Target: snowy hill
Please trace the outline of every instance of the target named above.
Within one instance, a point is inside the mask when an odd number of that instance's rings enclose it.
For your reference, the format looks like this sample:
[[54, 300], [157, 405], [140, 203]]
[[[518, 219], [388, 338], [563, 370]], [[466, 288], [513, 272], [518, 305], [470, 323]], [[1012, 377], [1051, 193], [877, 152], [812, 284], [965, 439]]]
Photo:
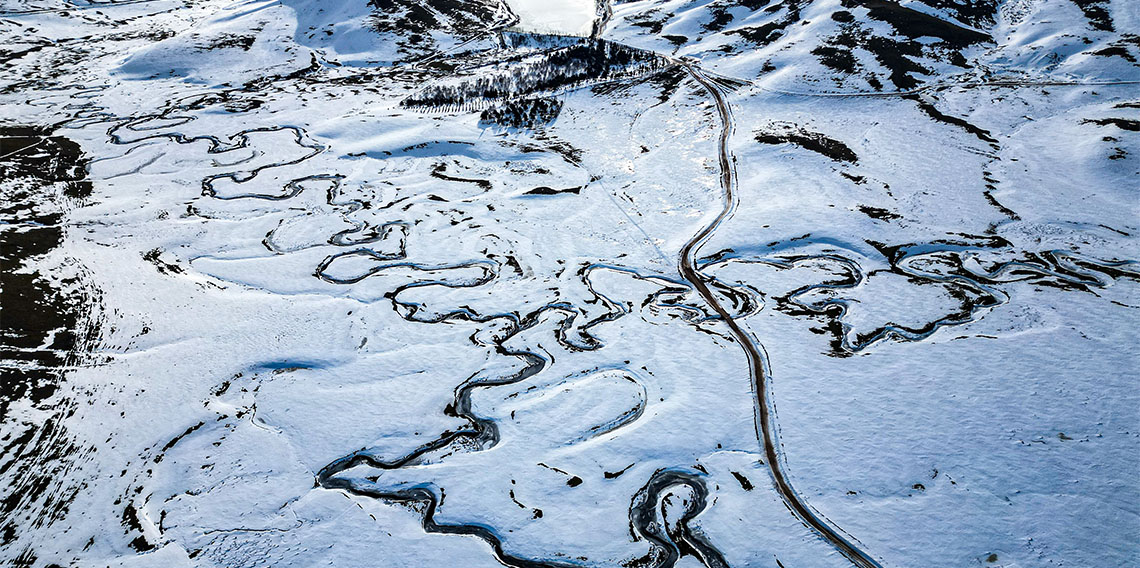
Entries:
[[926, 84], [976, 79], [1135, 80], [1140, 37], [1126, 31], [1140, 27], [1140, 12], [1131, 1], [1075, 2], [1067, 0], [979, 1], [801, 0], [774, 2], [743, 0], [739, 2], [629, 2], [616, 5], [606, 36], [631, 45], [696, 57], [723, 73], [750, 79], [760, 78], [767, 86], [842, 92], [908, 90]]
[[0, 560], [14, 566], [560, 566], [694, 567], [1125, 566], [1140, 563], [1137, 393], [1140, 292], [1140, 4], [1127, 0], [645, 0], [612, 3], [575, 0], [240, 0], [9, 0], [0, 9], [0, 219], [3, 223], [0, 280]]

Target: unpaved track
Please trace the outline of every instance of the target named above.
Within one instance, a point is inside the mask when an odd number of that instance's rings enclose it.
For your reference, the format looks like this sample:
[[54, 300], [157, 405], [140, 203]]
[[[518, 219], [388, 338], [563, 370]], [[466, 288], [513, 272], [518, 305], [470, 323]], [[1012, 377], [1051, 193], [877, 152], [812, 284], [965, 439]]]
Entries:
[[679, 269], [681, 276], [693, 285], [700, 295], [729, 327], [732, 335], [744, 350], [747, 356], [755, 398], [757, 435], [762, 444], [766, 460], [776, 488], [787, 507], [805, 524], [817, 532], [855, 565], [861, 568], [882, 568], [879, 563], [825, 521], [804, 502], [791, 485], [782, 468], [768, 394], [768, 376], [765, 366], [765, 358], [756, 342], [732, 317], [709, 288], [707, 278], [696, 269], [696, 253], [721, 223], [734, 213], [737, 203], [735, 167], [726, 145], [735, 129], [731, 109], [721, 88], [690, 63], [681, 62], [689, 74], [713, 97], [722, 125], [718, 147], [718, 154], [721, 176], [721, 185], [725, 194], [725, 206], [716, 219], [691, 238], [681, 250]]

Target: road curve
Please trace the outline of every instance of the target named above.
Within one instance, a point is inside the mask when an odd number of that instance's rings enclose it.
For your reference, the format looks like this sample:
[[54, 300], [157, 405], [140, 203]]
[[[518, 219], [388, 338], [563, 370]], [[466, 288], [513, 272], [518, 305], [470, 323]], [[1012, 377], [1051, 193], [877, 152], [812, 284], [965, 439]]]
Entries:
[[854, 565], [863, 568], [882, 568], [878, 562], [825, 521], [806, 504], [790, 484], [782, 468], [768, 394], [768, 378], [763, 354], [751, 335], [740, 326], [720, 303], [707, 284], [708, 280], [696, 268], [696, 253], [720, 224], [734, 213], [738, 201], [735, 169], [727, 148], [734, 126], [731, 109], [721, 88], [689, 62], [681, 61], [681, 65], [713, 97], [722, 125], [718, 148], [721, 184], [725, 194], [725, 206], [714, 221], [695, 234], [681, 249], [679, 271], [682, 277], [694, 286], [700, 295], [728, 326], [732, 335], [745, 351], [749, 362], [750, 376], [755, 394], [757, 436], [762, 444], [767, 463], [778, 493], [788, 508], [804, 523], [829, 542]]

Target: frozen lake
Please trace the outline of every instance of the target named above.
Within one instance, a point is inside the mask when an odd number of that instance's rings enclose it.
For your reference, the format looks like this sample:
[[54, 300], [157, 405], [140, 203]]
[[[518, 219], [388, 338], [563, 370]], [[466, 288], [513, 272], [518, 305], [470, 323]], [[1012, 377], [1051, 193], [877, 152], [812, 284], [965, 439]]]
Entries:
[[507, 2], [520, 19], [519, 28], [525, 31], [585, 36], [589, 35], [595, 18], [595, 4], [593, 0], [508, 0]]

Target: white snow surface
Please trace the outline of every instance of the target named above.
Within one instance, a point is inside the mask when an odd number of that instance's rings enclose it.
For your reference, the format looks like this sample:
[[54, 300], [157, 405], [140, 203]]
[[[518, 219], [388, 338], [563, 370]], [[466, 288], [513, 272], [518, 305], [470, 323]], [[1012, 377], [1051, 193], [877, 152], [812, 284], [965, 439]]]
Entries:
[[585, 36], [589, 35], [596, 17], [596, 7], [595, 0], [505, 0], [512, 10], [519, 18], [518, 28], [523, 31], [557, 34]]
[[[474, 38], [442, 27], [423, 37], [377, 33], [365, 2], [219, 0], [94, 4], [18, 0], [0, 7], [6, 63], [0, 71], [0, 126], [39, 125], [80, 144], [93, 193], [83, 200], [57, 195], [63, 242], [24, 263], [62, 290], [91, 290], [89, 348], [69, 359], [57, 391], [43, 402], [16, 401], [0, 420], [0, 495], [6, 503], [0, 559], [17, 566], [272, 567], [340, 566], [661, 565], [665, 548], [632, 528], [630, 505], [658, 471], [683, 471], [703, 481], [709, 504], [687, 524], [735, 567], [850, 567], [828, 542], [792, 516], [776, 491], [757, 433], [757, 397], [740, 343], [678, 272], [681, 249], [725, 207], [717, 155], [722, 124], [709, 93], [678, 63], [636, 77], [546, 92], [562, 106], [556, 119], [533, 127], [494, 127], [474, 111], [408, 109], [400, 101], [428, 86], [477, 76], [485, 66], [522, 57], [541, 42], [510, 48], [493, 28]], [[1140, 131], [1140, 69], [1123, 57], [1092, 54], [1118, 44], [1121, 33], [1092, 28], [1066, 0], [1006, 2], [986, 31], [994, 40], [962, 47], [967, 65], [949, 63], [938, 47], [914, 57], [925, 66], [916, 88], [897, 88], [877, 58], [856, 48], [857, 73], [836, 72], [814, 54], [839, 27], [845, 8], [863, 22], [868, 9], [831, 1], [772, 4], [780, 10], [689, 0], [616, 3], [602, 37], [689, 63], [722, 82], [734, 124], [727, 142], [738, 186], [736, 208], [698, 252], [698, 267], [765, 354], [784, 467], [800, 497], [884, 566], [1140, 566], [1140, 330]], [[508, 0], [523, 30], [588, 36], [596, 14], [594, 2]], [[799, 21], [767, 43], [747, 45], [735, 31], [773, 21], [803, 3]], [[693, 495], [674, 487], [656, 508], [660, 524], [674, 527]], [[471, 416], [496, 426], [496, 443], [472, 440], [473, 421], [456, 412], [457, 393], [467, 390]], [[1138, 21], [1134, 1], [1101, 2], [1121, 31]], [[357, 454], [373, 457], [335, 475], [358, 491], [328, 484], [321, 470]], [[482, 536], [426, 530], [426, 521], [491, 532], [502, 551]], [[16, 208], [16, 180], [3, 179], [2, 206]], [[709, 25], [719, 5], [732, 17], [720, 31]], [[868, 27], [896, 39], [884, 22], [866, 18]], [[686, 554], [675, 565], [700, 567], [702, 559]], [[523, 353], [543, 361], [533, 375]]]

